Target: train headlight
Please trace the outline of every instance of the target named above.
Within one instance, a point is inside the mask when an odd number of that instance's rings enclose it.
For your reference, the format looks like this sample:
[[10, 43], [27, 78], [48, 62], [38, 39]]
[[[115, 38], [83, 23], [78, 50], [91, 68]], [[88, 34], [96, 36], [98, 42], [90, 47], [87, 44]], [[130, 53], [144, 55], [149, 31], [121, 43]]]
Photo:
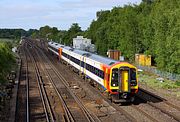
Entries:
[[137, 85], [137, 81], [135, 80], [131, 80], [130, 84], [132, 85], [130, 86], [136, 86]]

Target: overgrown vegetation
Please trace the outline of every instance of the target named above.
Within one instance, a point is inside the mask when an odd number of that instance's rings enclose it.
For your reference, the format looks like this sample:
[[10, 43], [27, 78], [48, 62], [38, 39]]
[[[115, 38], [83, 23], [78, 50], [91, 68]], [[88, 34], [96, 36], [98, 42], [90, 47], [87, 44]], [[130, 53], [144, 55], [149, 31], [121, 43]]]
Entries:
[[9, 42], [4, 42], [0, 40], [0, 83], [3, 83], [7, 81], [7, 79], [6, 79], [8, 74], [10, 71], [12, 67], [15, 62], [15, 59], [11, 51], [12, 44]]
[[139, 79], [141, 83], [147, 84], [147, 86], [149, 86], [153, 88], [157, 88], [168, 89], [173, 89], [180, 88], [180, 84], [179, 83], [180, 81], [176, 81], [172, 82], [172, 81], [166, 79], [162, 81], [160, 81], [156, 79], [158, 77], [156, 76], [151, 75], [151, 76], [140, 73], [139, 74]]
[[[158, 77], [155, 75], [143, 72], [144, 73], [137, 73], [139, 74], [138, 78], [139, 76], [139, 86], [142, 87], [140, 86], [145, 85], [144, 87], [148, 86], [149, 87], [158, 91], [158, 90], [162, 91], [160, 90], [164, 90], [165, 93], [165, 94], [169, 96], [173, 95], [177, 97], [178, 98], [180, 98], [180, 80], [176, 81], [173, 81], [173, 82], [170, 80], [166, 79], [162, 80], [163, 81], [156, 79], [160, 77]], [[168, 93], [165, 92], [166, 91], [168, 91]]]

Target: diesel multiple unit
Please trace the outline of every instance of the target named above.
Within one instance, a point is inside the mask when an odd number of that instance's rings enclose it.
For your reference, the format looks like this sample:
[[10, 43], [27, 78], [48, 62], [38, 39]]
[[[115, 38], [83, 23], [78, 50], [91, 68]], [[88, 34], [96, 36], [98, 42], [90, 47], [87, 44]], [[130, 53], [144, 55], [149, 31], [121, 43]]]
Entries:
[[132, 65], [127, 62], [122, 62], [105, 57], [99, 55], [84, 51], [76, 49], [53, 42], [48, 42], [48, 50], [54, 54], [61, 60], [65, 61], [68, 64], [73, 67], [81, 74], [90, 79], [97, 84], [102, 88], [104, 92], [106, 92], [111, 100], [115, 102], [130, 102], [134, 100], [134, 95], [138, 92], [137, 75], [137, 71], [136, 67]]

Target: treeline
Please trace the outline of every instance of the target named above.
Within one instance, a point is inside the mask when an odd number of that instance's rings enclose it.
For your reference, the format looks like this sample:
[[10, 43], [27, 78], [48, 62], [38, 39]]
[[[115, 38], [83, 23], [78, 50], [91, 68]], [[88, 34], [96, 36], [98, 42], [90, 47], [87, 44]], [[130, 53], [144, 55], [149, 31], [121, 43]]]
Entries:
[[12, 46], [13, 45], [9, 42], [1, 42], [0, 40], [0, 83], [2, 83], [6, 81], [7, 80], [7, 76], [10, 71], [12, 67], [15, 62], [15, 59], [13, 55], [11, 50]]
[[111, 10], [97, 12], [97, 20], [94, 20], [91, 24], [85, 35], [90, 38], [94, 41], [100, 54], [105, 55], [108, 48], [109, 49], [119, 49], [125, 57], [131, 61], [133, 61], [136, 53], [150, 54], [154, 60], [157, 67], [160, 69], [175, 73], [180, 73], [180, 0], [145, 0], [139, 5], [127, 5], [123, 7], [115, 7]]
[[56, 42], [62, 43], [66, 45], [72, 45], [72, 39], [78, 35], [84, 35], [84, 33], [81, 29], [81, 27], [77, 24], [79, 23], [73, 23], [69, 29], [67, 30], [58, 30], [57, 27], [51, 27], [47, 25], [43, 27], [42, 27], [38, 30], [34, 32], [33, 33], [31, 36], [33, 38], [43, 38], [48, 40], [52, 40]]
[[19, 39], [23, 36], [28, 36], [32, 35], [33, 32], [38, 31], [35, 29], [31, 29], [27, 31], [26, 31], [23, 29], [0, 29], [0, 38], [4, 38], [15, 39]]

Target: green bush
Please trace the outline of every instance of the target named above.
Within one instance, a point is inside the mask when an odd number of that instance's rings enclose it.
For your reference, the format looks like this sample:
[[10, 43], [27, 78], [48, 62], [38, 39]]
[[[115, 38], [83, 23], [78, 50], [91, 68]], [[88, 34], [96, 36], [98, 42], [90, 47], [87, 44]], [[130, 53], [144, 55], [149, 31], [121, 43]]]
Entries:
[[180, 86], [180, 81], [176, 81], [175, 84], [175, 85]]
[[0, 45], [0, 83], [2, 83], [6, 81], [6, 78], [12, 67], [14, 62], [15, 62], [15, 59], [11, 51], [11, 47], [10, 49], [11, 45], [9, 43], [5, 42], [1, 42]]

